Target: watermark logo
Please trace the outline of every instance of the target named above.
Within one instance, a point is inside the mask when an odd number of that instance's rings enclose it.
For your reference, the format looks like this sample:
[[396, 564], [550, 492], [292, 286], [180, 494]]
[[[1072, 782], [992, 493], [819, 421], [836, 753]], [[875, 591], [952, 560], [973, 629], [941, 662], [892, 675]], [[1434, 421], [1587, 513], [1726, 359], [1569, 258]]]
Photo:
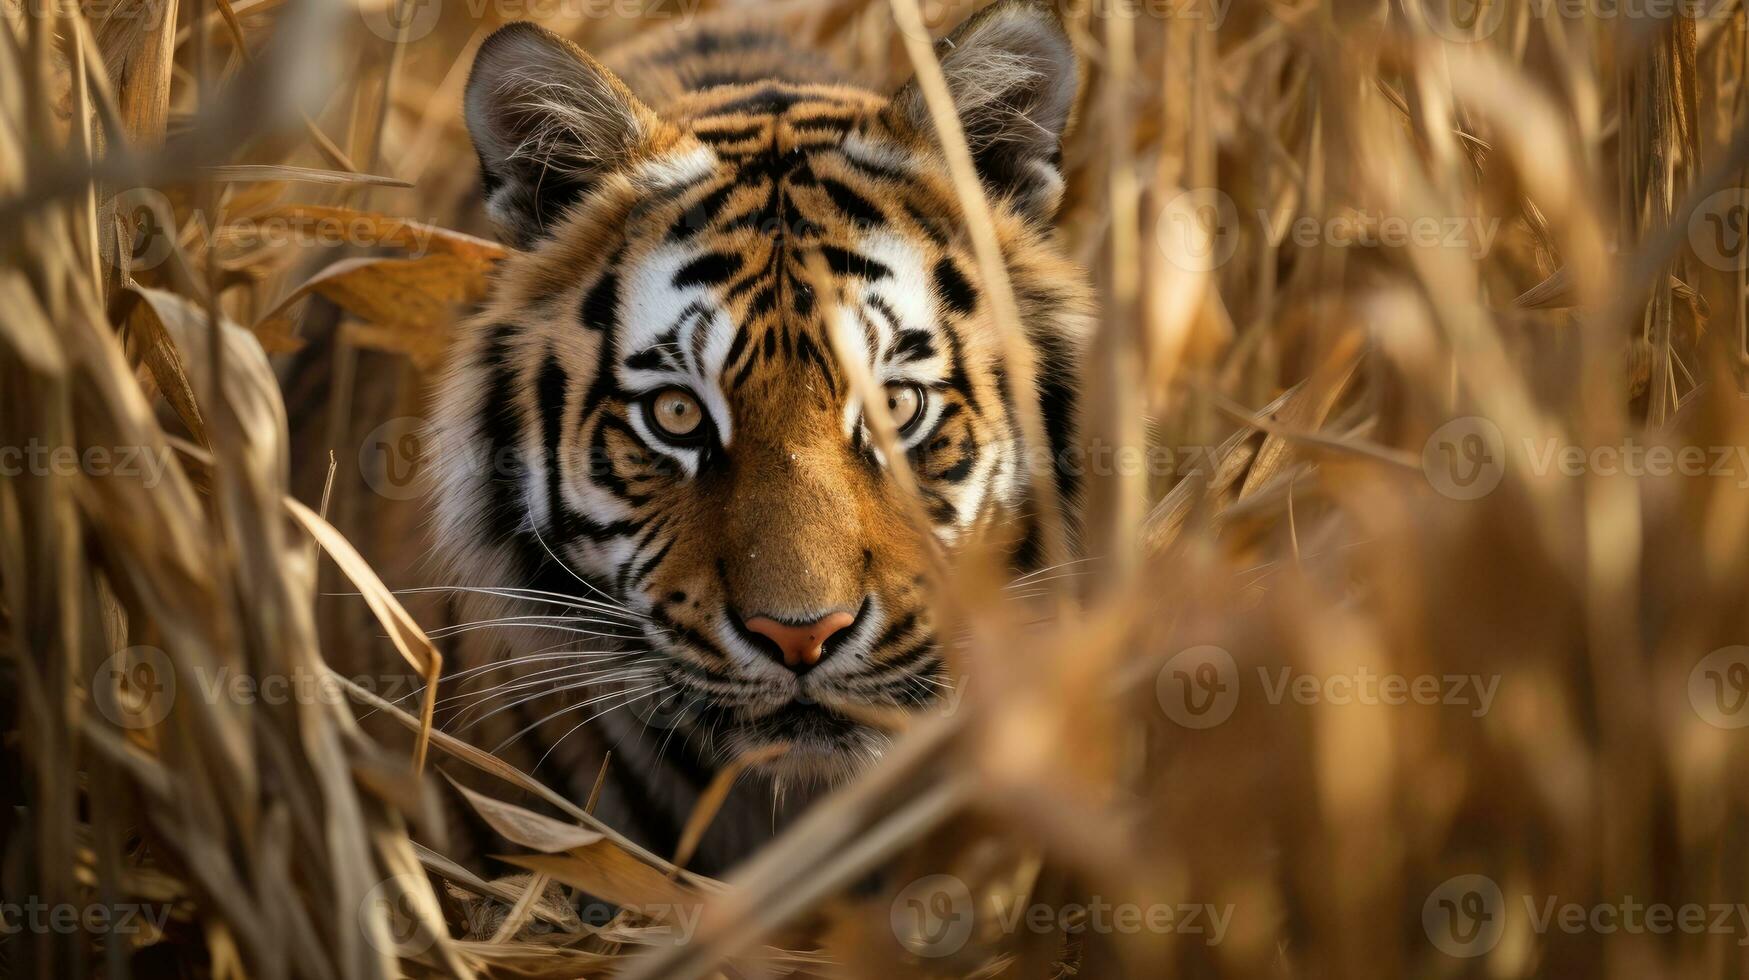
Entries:
[[1240, 224], [1236, 206], [1230, 196], [1215, 188], [1195, 188], [1180, 193], [1163, 207], [1156, 224], [1156, 240], [1170, 263], [1187, 272], [1207, 272], [1217, 269], [1232, 259], [1240, 244]]
[[[1173, 933], [1199, 937], [1210, 946], [1223, 942], [1236, 906], [1199, 903], [1142, 903], [1110, 900], [1096, 893], [1083, 900], [1064, 903], [1025, 902], [1017, 895], [993, 895], [982, 916], [987, 932], [998, 931], [1006, 937], [1023, 933], [1046, 936], [1092, 933], [1129, 935]], [[896, 895], [891, 910], [891, 925], [900, 944], [918, 957], [939, 958], [960, 952], [977, 929], [978, 908], [964, 882], [953, 875], [937, 874], [916, 880]]]
[[[1349, 672], [1318, 674], [1282, 667], [1257, 666], [1256, 683], [1265, 703], [1274, 706], [1292, 703], [1298, 705], [1467, 706], [1473, 718], [1487, 714], [1498, 691], [1500, 676], [1475, 674], [1405, 674], [1377, 671], [1365, 666]], [[1241, 695], [1242, 676], [1233, 657], [1221, 647], [1204, 645], [1185, 649], [1170, 659], [1157, 677], [1156, 693], [1163, 710], [1175, 723], [1190, 729], [1209, 729], [1224, 722], [1233, 715]]]
[[1496, 947], [1505, 931], [1505, 899], [1499, 886], [1489, 877], [1479, 874], [1465, 874], [1449, 878], [1430, 893], [1423, 905], [1422, 918], [1425, 933], [1436, 948], [1453, 957], [1468, 958], [1484, 955]]
[[1716, 192], [1702, 201], [1693, 214], [1688, 225], [1689, 242], [1697, 257], [1712, 268], [1722, 271], [1736, 271], [1749, 264], [1749, 188], [1733, 187]]
[[[676, 30], [695, 18], [703, 0], [459, 0], [460, 17], [465, 16], [470, 23], [528, 20], [540, 23], [574, 23], [579, 21], [612, 20], [623, 22], [675, 21]], [[385, 41], [410, 43], [421, 40], [433, 32], [443, 12], [444, 0], [378, 0], [369, 7], [361, 7], [360, 12], [369, 31]]]
[[386, 700], [399, 701], [422, 692], [422, 679], [410, 672], [357, 675], [345, 678], [327, 671], [298, 669], [288, 673], [253, 674], [226, 664], [217, 666], [194, 664], [179, 672], [166, 652], [154, 646], [138, 645], [119, 650], [101, 663], [89, 678], [93, 704], [101, 715], [120, 728], [135, 730], [153, 727], [165, 720], [179, 698], [193, 698], [200, 704], [268, 705], [311, 704], [333, 705], [347, 703], [350, 688], [359, 688]]
[[1426, 0], [1409, 6], [1422, 12], [1424, 26], [1433, 34], [1448, 41], [1462, 43], [1479, 41], [1493, 35], [1503, 23], [1508, 7], [1506, 0]]
[[1698, 662], [1689, 674], [1687, 692], [1691, 707], [1707, 723], [1723, 729], [1738, 729], [1749, 725], [1749, 646], [1737, 645], [1715, 650]]
[[22, 933], [71, 935], [76, 934], [134, 935], [144, 933], [163, 933], [172, 911], [171, 904], [105, 903], [76, 904], [68, 903], [48, 903], [34, 896], [21, 902], [8, 901], [0, 902], [0, 936], [14, 936]]
[[361, 441], [358, 451], [358, 464], [361, 477], [374, 492], [390, 500], [403, 501], [417, 498], [422, 492], [421, 472], [428, 457], [426, 451], [430, 443], [430, 430], [425, 421], [417, 417], [403, 416], [390, 419], [374, 428]]
[[1299, 248], [1448, 249], [1461, 251], [1477, 261], [1490, 253], [1503, 223], [1500, 217], [1483, 215], [1400, 215], [1359, 208], [1344, 208], [1325, 215], [1297, 214], [1293, 210], [1262, 208], [1242, 215], [1229, 195], [1215, 188], [1199, 188], [1181, 192], [1162, 209], [1156, 224], [1157, 244], [1172, 264], [1187, 271], [1206, 272], [1224, 265], [1233, 258], [1247, 228], [1259, 239], [1276, 248], [1289, 244]]
[[1173, 656], [1162, 669], [1156, 680], [1156, 695], [1163, 710], [1172, 720], [1186, 728], [1205, 729], [1221, 724], [1231, 716], [1238, 702], [1240, 687], [1238, 665], [1227, 651], [1217, 646], [1203, 645], [1186, 649]]
[[918, 879], [899, 892], [894, 898], [890, 912], [891, 925], [895, 936], [904, 948], [918, 957], [935, 958], [949, 956], [960, 951], [970, 939], [974, 923], [974, 912], [971, 894], [964, 882], [953, 875], [937, 874]]
[[169, 716], [177, 696], [177, 677], [170, 658], [161, 648], [138, 644], [119, 650], [100, 664], [92, 679], [92, 698], [97, 709], [110, 722], [123, 729], [138, 730], [156, 726]]
[[674, 691], [651, 697], [639, 697], [630, 702], [627, 709], [645, 728], [666, 731], [677, 729], [690, 723], [696, 716], [695, 707], [697, 699], [683, 691]]
[[434, 30], [442, 11], [442, 0], [383, 0], [377, 3], [360, 5], [360, 14], [370, 32], [385, 41], [411, 43], [423, 39]]
[[1482, 874], [1463, 874], [1444, 881], [1429, 894], [1422, 908], [1425, 933], [1437, 949], [1456, 958], [1473, 958], [1487, 954], [1498, 945], [1511, 919], [1521, 923], [1531, 933], [1539, 936], [1555, 933], [1582, 935], [1648, 934], [1719, 935], [1734, 936], [1739, 947], [1749, 946], [1749, 905], [1738, 902], [1695, 903], [1645, 902], [1632, 895], [1591, 902], [1563, 901], [1560, 895], [1516, 895], [1509, 901], [1494, 880]]
[[1477, 416], [1467, 416], [1447, 422], [1430, 434], [1422, 449], [1421, 460], [1424, 475], [1436, 491], [1450, 499], [1466, 501], [1478, 499], [1492, 492], [1500, 484], [1505, 472], [1504, 438], [1498, 426], [1490, 420]]
[[1448, 41], [1459, 43], [1479, 42], [1495, 35], [1504, 24], [1508, 11], [1522, 9], [1530, 18], [1596, 21], [1626, 20], [1671, 21], [1679, 16], [1704, 21], [1727, 12], [1729, 0], [1530, 0], [1521, 6], [1504, 0], [1424, 0], [1415, 6], [1425, 15], [1420, 20], [1430, 32]]
[[173, 464], [173, 450], [168, 446], [124, 446], [48, 444], [33, 437], [21, 446], [0, 445], [0, 476], [69, 477], [79, 475], [98, 478], [115, 478], [141, 481], [143, 489], [152, 489], [159, 485]]
[[441, 917], [433, 902], [429, 882], [421, 876], [409, 873], [393, 876], [380, 882], [368, 891], [359, 906], [357, 918], [360, 930], [370, 945], [380, 953], [406, 958], [420, 956], [436, 942], [436, 936], [421, 922], [441, 922]]
[[125, 262], [129, 269], [147, 270], [157, 268], [174, 253], [176, 233], [173, 209], [169, 198], [158, 190], [147, 187], [136, 187], [119, 192], [114, 199], [114, 212], [129, 236], [129, 245], [125, 255], [119, 249], [113, 257], [118, 268]]
[[[1728, 479], [1739, 489], [1749, 489], [1749, 446], [1722, 444], [1703, 446], [1643, 442], [1630, 436], [1619, 442], [1585, 445], [1568, 442], [1557, 436], [1539, 437], [1525, 436], [1515, 441], [1526, 473], [1536, 477], [1626, 476], [1636, 479], [1661, 479], [1674, 477]], [[1432, 487], [1443, 495], [1456, 500], [1475, 500], [1492, 492], [1500, 483], [1506, 471], [1505, 440], [1498, 425], [1485, 418], [1470, 415], [1447, 422], [1429, 435], [1421, 454], [1422, 471]]]

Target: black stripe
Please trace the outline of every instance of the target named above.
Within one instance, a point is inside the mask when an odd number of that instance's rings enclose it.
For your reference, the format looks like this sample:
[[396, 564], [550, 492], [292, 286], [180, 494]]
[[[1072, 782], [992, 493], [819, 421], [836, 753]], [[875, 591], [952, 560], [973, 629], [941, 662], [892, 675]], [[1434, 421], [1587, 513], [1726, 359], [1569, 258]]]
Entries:
[[663, 348], [652, 347], [635, 354], [624, 362], [627, 368], [639, 370], [652, 370], [661, 368], [667, 360], [666, 352]]
[[728, 181], [685, 209], [668, 232], [669, 239], [674, 240], [684, 239], [701, 230], [707, 228], [735, 189], [736, 185], [733, 181]]
[[823, 178], [819, 184], [837, 208], [842, 211], [856, 224], [867, 226], [880, 226], [886, 224], [885, 216], [873, 203], [848, 186], [832, 178]]
[[970, 451], [969, 441], [961, 446], [962, 454], [961, 459], [945, 470], [938, 474], [937, 479], [951, 483], [960, 483], [970, 474], [976, 459]]
[[776, 305], [776, 284], [768, 282], [762, 285], [749, 301], [745, 315], [748, 320], [752, 320], [770, 312]]
[[705, 130], [695, 129], [694, 133], [700, 140], [713, 145], [724, 143], [737, 142], [762, 135], [766, 128], [766, 123], [756, 123], [748, 125], [732, 128]]
[[612, 457], [606, 442], [607, 433], [610, 428], [622, 434], [635, 444], [642, 445], [635, 432], [617, 416], [605, 415], [596, 427], [591, 442], [591, 473], [601, 485], [631, 506], [640, 506], [648, 502], [648, 497], [634, 492], [626, 479], [620, 476], [614, 467]]
[[775, 114], [782, 112], [803, 99], [801, 93], [768, 86], [741, 97], [711, 108], [709, 112], [709, 116], [722, 116], [741, 112]]
[[932, 335], [927, 331], [919, 329], [906, 329], [899, 333], [897, 343], [891, 356], [893, 360], [904, 361], [928, 359], [937, 354]]
[[614, 271], [610, 270], [603, 274], [584, 296], [581, 312], [581, 322], [587, 328], [598, 331], [609, 331], [614, 327], [618, 303], [618, 277]]
[[885, 279], [891, 277], [891, 270], [883, 264], [860, 254], [827, 244], [821, 244], [819, 248], [831, 271], [838, 275], [857, 275], [869, 281]]
[[949, 256], [943, 256], [934, 266], [934, 278], [936, 289], [951, 311], [960, 315], [970, 314], [976, 308], [977, 294]]
[[718, 285], [732, 277], [741, 267], [741, 257], [735, 254], [714, 252], [705, 254], [688, 263], [674, 275], [673, 284], [676, 289], [699, 285], [710, 286]]
[[915, 612], [908, 614], [902, 618], [891, 622], [883, 632], [870, 647], [870, 651], [878, 651], [906, 635], [915, 627], [917, 619]]
[[791, 298], [791, 308], [795, 315], [802, 318], [810, 316], [814, 308], [815, 299], [811, 285], [795, 277], [793, 273], [786, 271], [785, 279], [789, 286]]
[[796, 356], [804, 362], [811, 362], [817, 366], [827, 386], [829, 395], [836, 399], [839, 387], [835, 369], [822, 354], [809, 334], [798, 334], [796, 341]]
[[541, 419], [547, 471], [548, 523], [549, 532], [559, 531], [561, 508], [561, 437], [566, 395], [569, 380], [555, 353], [548, 351], [537, 381], [537, 395]]
[[640, 587], [649, 576], [671, 550], [677, 538], [670, 538], [653, 556], [639, 566], [638, 570], [632, 576], [630, 580], [630, 587]]
[[1080, 479], [1076, 468], [1067, 465], [1077, 409], [1076, 367], [1067, 342], [1056, 336], [1040, 334], [1033, 337], [1039, 353], [1039, 404], [1048, 442], [1056, 462], [1055, 471], [1058, 493], [1065, 500], [1073, 499], [1079, 490]]
[[[641, 533], [634, 540], [632, 551], [633, 558], [643, 550], [667, 524], [667, 518], [657, 518]], [[635, 565], [628, 561], [619, 571], [615, 580], [615, 592], [624, 595], [628, 589], [627, 584], [631, 577]]]
[[926, 214], [912, 203], [906, 202], [905, 207], [907, 213], [925, 235], [937, 246], [945, 246], [949, 240], [949, 236], [939, 225], [935, 218]]
[[487, 346], [483, 363], [490, 367], [480, 423], [480, 433], [489, 462], [485, 491], [487, 498], [486, 513], [490, 535], [498, 540], [508, 540], [522, 531], [524, 519], [520, 493], [525, 472], [522, 464], [520, 443], [521, 421], [517, 404], [518, 372], [511, 362], [513, 326], [503, 324], [496, 326]]
[[724, 362], [726, 366], [735, 364], [746, 349], [750, 336], [749, 330], [739, 329], [736, 333]]

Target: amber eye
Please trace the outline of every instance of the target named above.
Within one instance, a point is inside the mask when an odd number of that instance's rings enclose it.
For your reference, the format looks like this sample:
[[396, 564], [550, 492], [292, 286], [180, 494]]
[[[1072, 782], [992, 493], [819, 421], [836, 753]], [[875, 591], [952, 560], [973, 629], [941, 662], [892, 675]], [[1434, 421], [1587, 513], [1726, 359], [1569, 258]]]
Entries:
[[683, 389], [671, 387], [658, 391], [646, 401], [646, 412], [652, 426], [660, 435], [677, 442], [692, 442], [703, 436], [707, 431], [702, 407], [692, 394]]
[[889, 414], [896, 430], [901, 434], [905, 434], [915, 427], [923, 418], [926, 394], [921, 386], [910, 383], [889, 384], [885, 389]]

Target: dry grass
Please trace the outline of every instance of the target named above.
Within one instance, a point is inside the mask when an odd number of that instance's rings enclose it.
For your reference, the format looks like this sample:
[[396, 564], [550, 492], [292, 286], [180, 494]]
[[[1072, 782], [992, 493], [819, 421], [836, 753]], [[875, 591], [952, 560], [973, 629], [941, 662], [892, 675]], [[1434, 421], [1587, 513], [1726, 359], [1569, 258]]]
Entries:
[[[542, 5], [425, 2], [396, 24], [381, 1], [94, 0], [82, 8], [7, 0], [0, 58], [0, 406], [0, 788], [0, 976], [392, 977], [396, 975], [693, 977], [1740, 976], [1749, 971], [1749, 918], [1714, 911], [1749, 899], [1749, 601], [1749, 408], [1745, 388], [1749, 32], [1740, 0], [1668, 18], [1496, 0], [1470, 21], [1412, 0], [1389, 3], [1080, 2], [1067, 15], [1090, 76], [1064, 160], [1071, 180], [1061, 233], [1099, 285], [1106, 315], [1087, 378], [1091, 440], [1153, 455], [1151, 467], [1094, 464], [1084, 522], [1088, 562], [1036, 580], [1035, 602], [1004, 601], [970, 554], [944, 580], [942, 610], [966, 634], [954, 711], [913, 726], [891, 757], [722, 884], [673, 869], [530, 778], [431, 726], [430, 698], [393, 708], [352, 680], [342, 696], [190, 696], [216, 677], [312, 680], [441, 669], [436, 646], [386, 587], [407, 582], [418, 510], [357, 461], [387, 419], [413, 414], [458, 308], [479, 297], [500, 249], [483, 240], [457, 101], [472, 48], [497, 21]], [[769, 9], [809, 36], [842, 37], [870, 77], [900, 78], [929, 51], [896, 23], [951, 27], [970, 3], [794, 0]], [[436, 810], [438, 771], [484, 773], [501, 792], [472, 799], [538, 876], [485, 882], [451, 859]], [[684, 21], [688, 5], [571, 4], [551, 23], [589, 47]], [[631, 909], [606, 926], [581, 923], [529, 881], [582, 889]], [[1345, 697], [1349, 681], [1436, 678], [1431, 704]], [[1668, 927], [1600, 929], [1593, 908], [1672, 905]], [[283, 392], [273, 366], [318, 352], [321, 384]], [[1540, 920], [1549, 902], [1588, 910], [1576, 929]], [[496, 899], [484, 931], [466, 896]], [[1099, 907], [1136, 905], [1139, 925]]]

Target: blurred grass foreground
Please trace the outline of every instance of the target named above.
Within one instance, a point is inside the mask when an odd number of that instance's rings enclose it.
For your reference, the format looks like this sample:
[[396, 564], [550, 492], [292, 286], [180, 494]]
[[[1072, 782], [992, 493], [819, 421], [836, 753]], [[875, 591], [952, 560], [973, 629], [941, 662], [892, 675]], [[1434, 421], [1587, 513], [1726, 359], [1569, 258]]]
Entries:
[[[452, 332], [504, 254], [484, 224], [459, 99], [474, 48], [498, 23], [532, 17], [593, 51], [724, 7], [704, 0], [4, 0], [0, 95], [0, 977], [464, 977], [1738, 977], [1749, 975], [1749, 291], [1749, 37], [1742, 0], [1060, 0], [1088, 75], [1065, 151], [1064, 245], [1093, 275], [1103, 312], [1089, 373], [1083, 562], [1013, 602], [971, 566], [939, 590], [958, 631], [951, 709], [909, 727], [887, 758], [722, 882], [690, 873], [601, 826], [582, 806], [433, 724], [443, 605], [396, 593], [418, 579], [427, 525], [413, 479], [425, 396]], [[911, 74], [900, 14], [943, 33], [977, 5], [955, 0], [788, 0], [756, 8], [886, 86]], [[501, 833], [513, 876], [487, 877], [447, 830], [444, 775], [466, 780], [474, 814]]]

